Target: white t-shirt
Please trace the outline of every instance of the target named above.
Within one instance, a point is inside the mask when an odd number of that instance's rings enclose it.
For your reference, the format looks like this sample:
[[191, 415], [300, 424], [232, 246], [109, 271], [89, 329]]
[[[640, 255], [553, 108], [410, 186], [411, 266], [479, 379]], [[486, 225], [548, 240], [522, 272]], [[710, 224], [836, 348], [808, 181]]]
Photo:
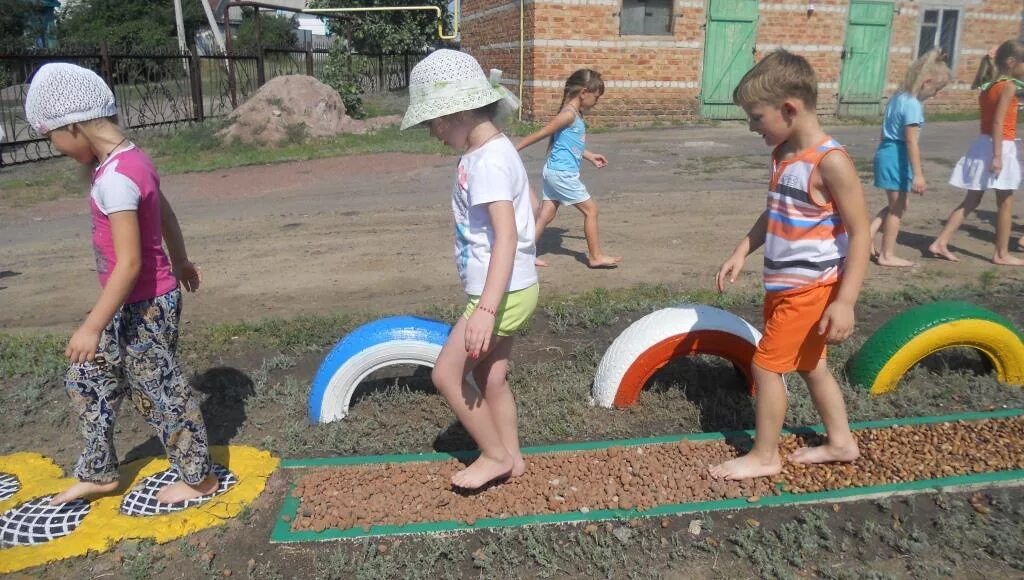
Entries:
[[482, 295], [494, 239], [494, 233], [486, 204], [497, 201], [511, 201], [514, 209], [518, 240], [512, 275], [506, 292], [520, 290], [538, 282], [535, 260], [536, 253], [534, 240], [535, 226], [527, 173], [516, 148], [506, 136], [502, 135], [490, 141], [479, 148], [461, 157], [453, 190], [452, 206], [455, 220], [455, 262], [466, 293], [475, 296]]

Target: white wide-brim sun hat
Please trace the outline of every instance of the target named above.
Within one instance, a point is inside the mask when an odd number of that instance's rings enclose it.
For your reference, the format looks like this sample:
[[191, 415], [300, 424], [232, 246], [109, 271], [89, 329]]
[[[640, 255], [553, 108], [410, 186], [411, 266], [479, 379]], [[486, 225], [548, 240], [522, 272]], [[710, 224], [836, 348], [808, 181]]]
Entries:
[[432, 53], [416, 65], [411, 72], [409, 89], [410, 101], [401, 125], [402, 130], [436, 118], [464, 111], [475, 110], [500, 100], [499, 115], [507, 114], [519, 108], [519, 100], [500, 84], [501, 71], [493, 68], [489, 79], [479, 64], [471, 55], [455, 50], [441, 49]]

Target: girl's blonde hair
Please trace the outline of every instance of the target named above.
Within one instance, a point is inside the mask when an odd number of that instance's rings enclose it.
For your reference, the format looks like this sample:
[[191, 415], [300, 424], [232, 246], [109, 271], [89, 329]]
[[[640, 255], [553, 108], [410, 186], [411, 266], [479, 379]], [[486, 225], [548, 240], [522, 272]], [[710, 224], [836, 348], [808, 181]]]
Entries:
[[1008, 63], [1011, 58], [1019, 62], [1024, 61], [1024, 42], [1015, 39], [1011, 39], [1001, 44], [993, 54], [986, 55], [981, 62], [971, 87], [976, 89], [995, 80], [1008, 72]]
[[899, 90], [920, 99], [921, 88], [928, 79], [934, 79], [939, 83], [934, 88], [938, 90], [947, 85], [952, 79], [952, 72], [945, 62], [946, 57], [940, 48], [934, 48], [920, 57], [911, 64]]

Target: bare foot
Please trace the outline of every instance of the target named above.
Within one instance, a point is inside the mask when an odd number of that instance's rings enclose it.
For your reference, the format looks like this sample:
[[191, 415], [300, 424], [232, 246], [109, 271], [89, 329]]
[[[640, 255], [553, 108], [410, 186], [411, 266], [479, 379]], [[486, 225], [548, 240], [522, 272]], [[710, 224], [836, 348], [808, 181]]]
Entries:
[[782, 469], [782, 463], [776, 452], [770, 460], [765, 460], [752, 454], [748, 454], [712, 467], [708, 470], [712, 476], [719, 479], [741, 480], [774, 475], [780, 473]]
[[548, 263], [545, 261], [539, 258], [535, 258], [535, 266], [540, 267], [547, 267]]
[[947, 246], [939, 244], [937, 240], [929, 246], [928, 250], [933, 256], [943, 258], [953, 262], [959, 262], [959, 258], [950, 252]]
[[525, 473], [527, 467], [526, 463], [521, 454], [513, 454], [513, 465], [512, 469], [509, 473], [509, 477], [513, 478], [521, 476]]
[[452, 484], [457, 487], [472, 490], [477, 489], [493, 480], [509, 476], [514, 466], [514, 460], [510, 455], [506, 455], [504, 459], [500, 461], [482, 455], [465, 469], [454, 474], [452, 478]]
[[992, 262], [997, 265], [1008, 266], [1024, 266], [1024, 260], [1010, 255], [1007, 255], [1003, 257], [993, 256]]
[[621, 257], [603, 256], [596, 257], [588, 257], [588, 263], [590, 268], [598, 269], [605, 268], [616, 268], [622, 259]]
[[797, 450], [788, 456], [789, 460], [795, 463], [807, 464], [820, 463], [843, 462], [852, 462], [861, 456], [857, 444], [854, 442], [848, 445], [839, 446], [827, 444], [811, 447], [804, 447]]
[[84, 497], [98, 495], [104, 495], [112, 493], [118, 488], [120, 482], [116, 481], [105, 483], [98, 483], [83, 481], [79, 481], [67, 489], [52, 498], [48, 503], [52, 506], [61, 505]]
[[894, 256], [885, 256], [880, 254], [876, 256], [876, 260], [879, 265], [888, 267], [907, 268], [915, 266], [914, 262]]
[[214, 493], [218, 488], [219, 482], [215, 476], [210, 475], [197, 485], [193, 486], [188, 484], [182, 480], [166, 486], [159, 491], [156, 496], [156, 500], [161, 503], [168, 504], [174, 504], [197, 498]]

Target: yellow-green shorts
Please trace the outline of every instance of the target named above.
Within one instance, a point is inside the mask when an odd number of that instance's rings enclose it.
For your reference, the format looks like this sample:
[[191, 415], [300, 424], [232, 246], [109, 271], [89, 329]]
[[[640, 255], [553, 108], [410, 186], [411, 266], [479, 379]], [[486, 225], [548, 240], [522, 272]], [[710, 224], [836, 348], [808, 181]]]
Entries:
[[[498, 306], [495, 324], [495, 333], [500, 336], [510, 336], [514, 334], [526, 325], [536, 308], [539, 295], [539, 284], [535, 284], [523, 289], [506, 293]], [[462, 317], [468, 319], [475, 310], [479, 302], [480, 296], [471, 296]]]

